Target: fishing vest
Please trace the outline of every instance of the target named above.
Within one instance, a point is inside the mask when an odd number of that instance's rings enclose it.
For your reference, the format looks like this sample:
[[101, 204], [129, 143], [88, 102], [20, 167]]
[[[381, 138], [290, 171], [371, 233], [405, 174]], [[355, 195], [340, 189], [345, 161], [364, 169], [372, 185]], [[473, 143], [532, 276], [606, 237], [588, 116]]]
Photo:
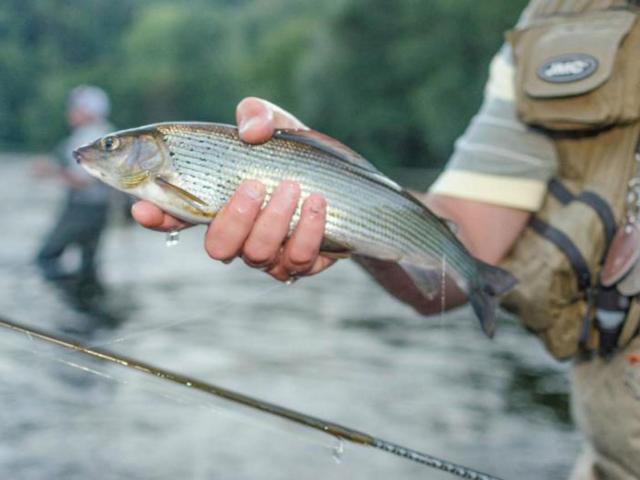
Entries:
[[[551, 181], [541, 209], [534, 215], [522, 236], [501, 266], [512, 272], [519, 281], [518, 286], [503, 298], [503, 306], [518, 315], [528, 329], [538, 335], [552, 355], [559, 359], [568, 359], [579, 353], [601, 352], [607, 354], [624, 345], [637, 334], [640, 317], [640, 306], [636, 295], [626, 296], [617, 293], [615, 285], [605, 289], [600, 283], [602, 267], [612, 241], [626, 218], [628, 185], [633, 176], [640, 175], [638, 145], [640, 134], [640, 27], [638, 2], [609, 0], [533, 0], [527, 8], [519, 25], [506, 36], [513, 49], [516, 72], [515, 83], [517, 110], [522, 121], [549, 136], [555, 144], [559, 162], [558, 174]], [[604, 328], [602, 310], [621, 312], [622, 323]]]

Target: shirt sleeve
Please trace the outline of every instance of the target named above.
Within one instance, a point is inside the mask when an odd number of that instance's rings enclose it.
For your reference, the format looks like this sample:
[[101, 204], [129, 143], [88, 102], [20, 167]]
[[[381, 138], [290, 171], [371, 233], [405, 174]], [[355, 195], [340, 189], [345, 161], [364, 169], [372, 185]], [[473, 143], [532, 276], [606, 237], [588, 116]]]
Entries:
[[456, 142], [454, 152], [443, 172], [431, 187], [430, 192], [532, 211], [539, 210], [545, 195], [548, 181], [555, 173], [558, 166], [553, 142], [545, 135], [528, 127], [517, 118], [514, 89], [514, 69], [510, 47], [504, 46], [492, 61], [483, 104], [463, 135]]

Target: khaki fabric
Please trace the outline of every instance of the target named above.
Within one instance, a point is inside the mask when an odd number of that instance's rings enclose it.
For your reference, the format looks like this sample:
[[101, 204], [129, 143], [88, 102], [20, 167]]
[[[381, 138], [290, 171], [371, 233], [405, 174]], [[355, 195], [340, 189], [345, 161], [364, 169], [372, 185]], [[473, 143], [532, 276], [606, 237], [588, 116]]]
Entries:
[[[587, 305], [584, 293], [579, 290], [574, 270], [566, 255], [552, 242], [531, 228], [527, 228], [501, 265], [515, 276], [519, 282], [515, 288], [503, 297], [502, 303], [505, 308], [519, 316], [527, 328], [540, 336], [548, 350], [558, 359], [567, 359], [576, 354]], [[626, 186], [634, 167], [634, 152], [636, 140], [640, 135], [640, 124], [605, 131], [596, 136], [581, 138], [568, 138], [555, 142], [561, 159], [559, 175], [566, 187], [575, 194], [584, 191], [593, 192], [607, 200], [618, 223], [622, 220], [626, 195]], [[605, 247], [605, 234], [601, 220], [594, 209], [581, 202], [573, 202], [563, 205], [555, 197], [548, 195], [537, 217], [571, 239], [577, 250], [583, 258], [590, 273], [592, 284], [596, 281]], [[592, 341], [597, 344], [596, 331], [592, 329]], [[615, 170], [618, 175], [610, 175]]]
[[[613, 7], [612, 2], [533, 1], [526, 20], [508, 35], [514, 53], [516, 103], [519, 116], [526, 124], [541, 126], [554, 143], [558, 164], [555, 182], [570, 192], [568, 201], [552, 194], [547, 195], [528, 228], [501, 265], [520, 281], [503, 299], [502, 305], [518, 315], [528, 329], [538, 334], [554, 358], [570, 359], [582, 348], [597, 349], [599, 339], [589, 301], [593, 298], [587, 292], [596, 290], [602, 260], [607, 248], [605, 225], [596, 208], [578, 199], [585, 191], [610, 207], [610, 215], [618, 226], [622, 223], [625, 209], [627, 185], [636, 170], [635, 152], [640, 134], [640, 66], [636, 53], [640, 48], [639, 10], [633, 7], [604, 11], [599, 8]], [[539, 69], [554, 59], [574, 58], [576, 54], [593, 59], [597, 68], [590, 73], [558, 78], [541, 74]]]
[[[515, 81], [519, 117], [526, 123], [554, 130], [597, 130], [607, 126], [637, 121], [640, 105], [640, 62], [631, 61], [640, 47], [640, 28], [636, 27], [638, 10], [631, 8], [627, 10], [594, 11], [577, 14], [534, 18], [530, 24], [509, 32], [508, 39], [513, 47], [517, 65]], [[585, 70], [585, 74], [557, 78], [558, 71], [552, 78], [545, 73], [547, 67], [557, 62], [561, 65], [578, 61], [578, 55], [591, 60], [593, 69]]]
[[575, 421], [585, 436], [590, 446], [582, 457], [574, 470], [571, 480], [595, 479], [600, 480], [640, 480], [640, 363], [634, 363], [629, 359], [629, 355], [640, 355], [640, 338], [637, 338], [610, 360], [596, 358], [586, 361], [576, 361], [572, 373], [572, 408]]

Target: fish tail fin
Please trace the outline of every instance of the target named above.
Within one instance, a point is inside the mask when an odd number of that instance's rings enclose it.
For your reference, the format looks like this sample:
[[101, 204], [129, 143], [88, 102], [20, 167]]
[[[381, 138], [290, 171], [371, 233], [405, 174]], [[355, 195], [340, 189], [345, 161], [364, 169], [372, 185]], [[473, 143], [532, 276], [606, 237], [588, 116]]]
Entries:
[[494, 336], [496, 328], [495, 313], [497, 302], [496, 298], [481, 290], [478, 289], [469, 293], [469, 300], [475, 313], [479, 319], [482, 329], [487, 336], [491, 338]]
[[469, 293], [469, 300], [475, 313], [479, 318], [482, 329], [490, 338], [494, 336], [496, 327], [496, 310], [498, 301], [496, 297], [508, 291], [514, 287], [517, 282], [515, 278], [508, 272], [500, 268], [478, 261], [479, 280], [475, 288], [472, 288]]

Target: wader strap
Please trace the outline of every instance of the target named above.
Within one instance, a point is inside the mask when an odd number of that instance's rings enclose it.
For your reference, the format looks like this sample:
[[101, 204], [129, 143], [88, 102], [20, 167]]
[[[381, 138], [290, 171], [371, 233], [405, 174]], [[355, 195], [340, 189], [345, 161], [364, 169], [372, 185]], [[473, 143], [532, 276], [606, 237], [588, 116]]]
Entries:
[[[628, 300], [613, 289], [591, 288], [591, 276], [583, 257], [568, 237], [559, 231], [549, 233], [552, 227], [537, 219], [534, 226], [532, 222], [532, 227], [551, 241], [563, 251], [569, 260], [578, 279], [579, 288], [586, 294], [587, 310], [584, 315], [579, 336], [579, 343], [584, 349], [588, 342], [590, 334], [590, 327], [594, 313], [599, 334], [599, 355], [607, 357], [616, 351], [623, 323], [606, 329], [598, 319], [598, 313], [599, 309], [618, 311], [623, 307], [619, 304], [623, 301], [628, 305]], [[589, 207], [598, 215], [604, 230], [607, 248], [615, 235], [616, 223], [613, 213], [607, 202], [594, 192], [585, 190], [576, 196], [560, 181], [554, 178], [548, 182], [548, 190], [561, 204], [566, 205], [573, 201], [580, 201]], [[601, 264], [604, 259], [607, 249], [606, 248], [601, 259]]]
[[598, 352], [601, 357], [608, 359], [618, 350], [618, 339], [622, 330], [623, 323], [612, 329], [605, 328], [599, 323], [596, 324], [599, 332]]
[[597, 214], [599, 216], [605, 231], [606, 241], [607, 247], [611, 242], [616, 230], [616, 223], [614, 215], [609, 205], [602, 197], [591, 191], [583, 191], [576, 197], [576, 201], [582, 202], [591, 207]]
[[591, 287], [591, 275], [588, 266], [581, 253], [572, 241], [566, 234], [536, 217], [532, 217], [529, 224], [534, 231], [547, 239], [557, 246], [565, 255], [569, 261], [576, 276], [579, 290], [586, 291]]
[[629, 310], [630, 302], [628, 298], [620, 295], [615, 286], [607, 288], [601, 287], [597, 290], [595, 302], [596, 312], [596, 326], [600, 334], [599, 336], [598, 349], [600, 356], [607, 358], [611, 356], [618, 348], [618, 342]]
[[[588, 309], [583, 319], [580, 335], [579, 343], [584, 347], [588, 342], [590, 326], [594, 307], [596, 316], [596, 326], [599, 332], [599, 339], [598, 352], [603, 357], [608, 358], [617, 350], [625, 322], [624, 320], [617, 325], [605, 326], [598, 317], [598, 313], [603, 314], [603, 309], [612, 312], [623, 312], [628, 309], [628, 300], [614, 289], [605, 289], [601, 287], [594, 291], [590, 290], [590, 275], [589, 283], [584, 291], [586, 292]], [[583, 191], [577, 197], [557, 179], [552, 179], [548, 185], [549, 191], [563, 206], [573, 201], [579, 201], [593, 209], [600, 219], [604, 230], [607, 247], [612, 242], [616, 227], [616, 222], [612, 211], [608, 204], [598, 195], [591, 191]], [[568, 257], [576, 274], [581, 269], [579, 260], [572, 260], [571, 248], [563, 247], [556, 241], [552, 240]], [[602, 262], [606, 253], [606, 248], [603, 253]]]
[[558, 201], [564, 205], [566, 205], [575, 199], [575, 195], [568, 189], [556, 178], [552, 178], [548, 183], [548, 190]]
[[604, 199], [594, 192], [586, 190], [576, 196], [557, 179], [553, 178], [548, 183], [548, 190], [561, 204], [566, 205], [572, 201], [578, 201], [583, 203], [593, 209], [600, 219], [604, 229], [606, 240], [606, 245], [609, 245], [613, 238], [616, 228], [616, 223], [614, 215], [609, 205]]

